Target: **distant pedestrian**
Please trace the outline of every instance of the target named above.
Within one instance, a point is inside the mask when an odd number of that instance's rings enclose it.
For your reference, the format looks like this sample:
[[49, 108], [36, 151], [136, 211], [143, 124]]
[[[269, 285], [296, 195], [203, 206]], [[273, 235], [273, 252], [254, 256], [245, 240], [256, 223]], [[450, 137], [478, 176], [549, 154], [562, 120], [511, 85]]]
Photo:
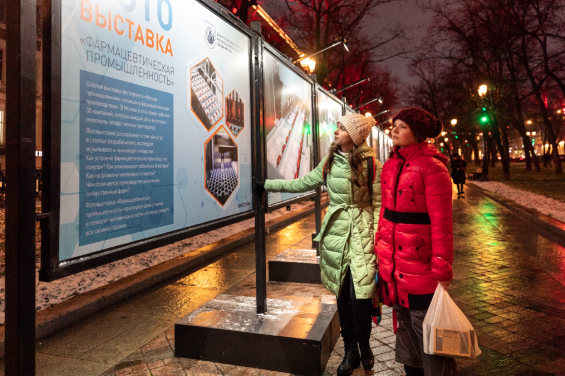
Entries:
[[[293, 180], [266, 180], [265, 191], [290, 192], [307, 192], [321, 186], [326, 181], [330, 201], [330, 205], [324, 219], [320, 232], [315, 240], [320, 243], [320, 262], [322, 282], [326, 288], [337, 296], [337, 304], [342, 335], [345, 348], [345, 355], [337, 370], [338, 375], [351, 375], [361, 364], [365, 370], [372, 370], [374, 363], [374, 357], [370, 345], [373, 304], [372, 299], [376, 297], [376, 257], [374, 251], [374, 230], [377, 224], [381, 203], [381, 189], [380, 178], [382, 166], [376, 159], [373, 149], [367, 145], [366, 140], [375, 124], [375, 119], [357, 114], [350, 114], [338, 119], [338, 128], [335, 132], [335, 141], [331, 144], [328, 155], [314, 170], [301, 178]], [[368, 172], [368, 166], [372, 165], [372, 171]]]
[[454, 153], [452, 156], [451, 165], [451, 176], [453, 180], [453, 183], [457, 185], [458, 195], [464, 195], [464, 187], [466, 180], [466, 169], [467, 165], [465, 161], [461, 159], [458, 153]]
[[548, 167], [546, 166], [552, 167], [551, 160], [552, 162], [552, 157], [550, 153], [549, 152], [545, 152], [547, 153], [544, 153], [543, 158], [544, 163], [544, 167]]
[[393, 117], [392, 139], [394, 145], [392, 155], [384, 165], [382, 175], [382, 205], [376, 240], [376, 251], [379, 263], [379, 278], [384, 282], [381, 286], [384, 303], [393, 306], [398, 325], [395, 350], [397, 362], [402, 363], [408, 376], [422, 375], [431, 376], [457, 376], [457, 366], [454, 358], [424, 354], [423, 349], [423, 338], [422, 325], [438, 283], [447, 291], [453, 276], [452, 183], [446, 166], [447, 160], [427, 139], [436, 137], [441, 133], [442, 123], [426, 111], [415, 108], [406, 108]]

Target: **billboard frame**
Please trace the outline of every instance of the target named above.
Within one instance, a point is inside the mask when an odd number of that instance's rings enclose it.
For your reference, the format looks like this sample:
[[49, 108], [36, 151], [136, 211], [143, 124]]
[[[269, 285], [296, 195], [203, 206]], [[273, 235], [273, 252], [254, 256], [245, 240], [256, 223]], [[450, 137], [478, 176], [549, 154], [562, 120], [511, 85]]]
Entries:
[[[289, 58], [278, 51], [263, 39], [263, 55], [270, 54], [279, 62], [310, 84], [312, 88], [311, 91], [312, 125], [312, 137], [317, 141], [317, 128], [315, 125], [315, 115], [317, 108], [314, 95], [317, 82], [315, 81], [300, 69], [293, 64]], [[315, 191], [299, 195], [295, 197], [270, 205], [266, 199], [265, 208], [266, 213], [272, 212], [281, 208], [290, 206], [292, 204], [319, 196], [319, 192]], [[264, 125], [265, 123], [265, 104], [263, 99], [262, 108], [262, 123], [263, 125], [262, 132], [264, 148], [263, 161], [262, 165], [266, 176], [267, 165], [266, 134]], [[315, 167], [319, 163], [317, 157], [317, 142], [314, 142], [314, 149], [313, 153], [314, 165]], [[265, 80], [263, 75], [261, 90], [264, 98], [265, 88]], [[265, 70], [263, 67], [262, 73], [264, 76]], [[261, 61], [263, 65], [264, 57]]]
[[[320, 84], [316, 83], [315, 87], [316, 93], [315, 92], [316, 114], [316, 119], [318, 115], [318, 92], [327, 95], [330, 99], [334, 101], [341, 106], [341, 116], [345, 116], [346, 112], [345, 108], [346, 104], [335, 96], [336, 95], [332, 94], [325, 89]], [[317, 143], [318, 153], [317, 157], [318, 159], [318, 163], [323, 159], [319, 157], [321, 152], [319, 142], [319, 138], [317, 138]], [[317, 130], [319, 130], [319, 123], [317, 118], [316, 120]]]
[[[42, 127], [43, 161], [48, 162], [43, 164], [44, 173], [42, 175], [43, 193], [41, 199], [41, 213], [36, 213], [36, 219], [40, 221], [41, 241], [41, 258], [39, 274], [39, 281], [49, 282], [137, 254], [141, 253], [226, 226], [254, 217], [256, 212], [253, 207], [248, 211], [143, 239], [62, 261], [59, 260], [60, 205], [61, 171], [61, 97], [62, 29], [61, 20], [62, 0], [43, 0], [43, 83], [42, 94], [43, 102]], [[253, 67], [257, 51], [253, 42], [257, 35], [233, 14], [215, 2], [208, 0], [195, 0], [202, 6], [249, 38], [249, 75], [250, 98], [254, 98], [256, 89], [254, 84], [258, 71]], [[253, 111], [260, 110], [251, 104], [251, 139], [258, 128]], [[252, 181], [255, 179], [256, 164], [260, 163], [255, 156], [252, 139], [251, 146]]]

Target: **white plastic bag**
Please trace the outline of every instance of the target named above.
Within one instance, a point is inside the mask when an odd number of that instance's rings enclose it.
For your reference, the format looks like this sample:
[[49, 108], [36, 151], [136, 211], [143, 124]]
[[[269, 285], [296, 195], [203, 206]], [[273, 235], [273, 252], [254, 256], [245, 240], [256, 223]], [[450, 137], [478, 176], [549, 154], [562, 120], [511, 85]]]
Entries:
[[438, 284], [431, 303], [423, 323], [424, 353], [432, 355], [439, 355], [469, 359], [473, 359], [481, 354], [478, 344], [475, 331], [469, 321], [463, 313], [452, 300], [447, 292]]

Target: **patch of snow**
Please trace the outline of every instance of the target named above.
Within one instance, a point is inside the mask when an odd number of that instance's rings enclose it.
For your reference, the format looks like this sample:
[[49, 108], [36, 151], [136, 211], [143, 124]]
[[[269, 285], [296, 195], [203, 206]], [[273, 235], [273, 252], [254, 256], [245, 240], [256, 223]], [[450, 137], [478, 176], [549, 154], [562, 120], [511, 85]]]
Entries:
[[565, 203], [537, 194], [511, 187], [503, 183], [490, 181], [484, 182], [475, 181], [470, 184], [475, 184], [480, 187], [487, 190], [501, 195], [523, 206], [537, 210], [541, 213], [559, 220], [565, 222]]
[[[38, 281], [38, 273], [40, 267], [39, 260], [36, 265], [36, 311], [41, 310], [123, 278], [197, 249], [246, 230], [255, 227], [255, 218], [251, 218], [204, 234], [191, 237], [181, 241], [120, 260], [48, 283]], [[4, 325], [5, 315], [5, 276], [0, 276], [0, 325]], [[289, 213], [285, 208], [264, 214], [266, 222], [280, 217]], [[290, 213], [300, 210], [311, 204], [307, 202], [292, 204]]]

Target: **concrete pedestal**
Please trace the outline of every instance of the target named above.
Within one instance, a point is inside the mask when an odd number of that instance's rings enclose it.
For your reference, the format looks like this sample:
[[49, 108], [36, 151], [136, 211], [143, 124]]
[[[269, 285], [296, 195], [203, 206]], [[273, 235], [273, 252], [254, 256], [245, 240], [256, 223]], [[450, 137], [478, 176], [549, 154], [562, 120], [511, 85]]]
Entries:
[[277, 256], [268, 262], [269, 272], [269, 281], [307, 283], [322, 284], [320, 271], [319, 259], [316, 255], [316, 249], [288, 249]]
[[175, 356], [249, 367], [260, 368], [280, 372], [304, 375], [322, 375], [331, 352], [338, 338], [340, 330], [336, 304], [324, 304], [318, 301], [299, 301], [272, 299], [267, 300], [268, 313], [264, 315], [256, 314], [255, 298], [251, 297], [222, 294], [195, 311], [175, 325]]

